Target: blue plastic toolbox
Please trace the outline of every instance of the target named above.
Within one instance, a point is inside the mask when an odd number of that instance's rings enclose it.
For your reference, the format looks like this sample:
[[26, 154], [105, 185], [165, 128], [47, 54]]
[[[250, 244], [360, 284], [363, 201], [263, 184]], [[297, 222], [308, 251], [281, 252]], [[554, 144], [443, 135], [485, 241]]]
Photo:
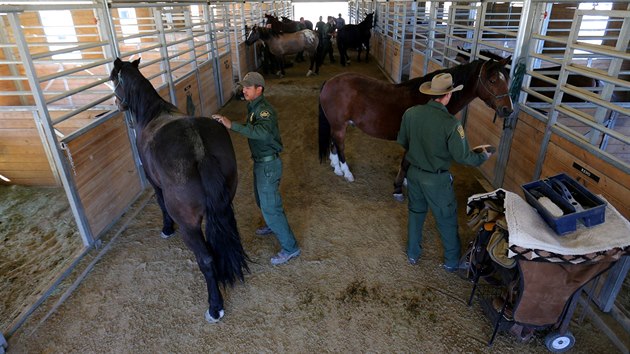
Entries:
[[[577, 222], [581, 221], [585, 226], [590, 227], [603, 223], [605, 220], [605, 211], [607, 203], [598, 197], [572, 178], [565, 174], [560, 174], [549, 178], [532, 182], [522, 185], [522, 187], [525, 197], [529, 204], [536, 208], [539, 213], [547, 223], [557, 234], [562, 235], [573, 232], [577, 229]], [[538, 200], [546, 196], [554, 204], [562, 210], [563, 216], [555, 216]]]

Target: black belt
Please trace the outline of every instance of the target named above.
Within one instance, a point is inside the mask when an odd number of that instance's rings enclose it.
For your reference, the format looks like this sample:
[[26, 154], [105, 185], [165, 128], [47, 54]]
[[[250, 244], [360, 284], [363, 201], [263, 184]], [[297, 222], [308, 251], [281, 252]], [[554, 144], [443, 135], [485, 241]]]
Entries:
[[275, 154], [259, 157], [252, 157], [253, 161], [258, 163], [263, 162], [269, 162], [274, 160], [278, 158], [280, 154], [276, 153]]
[[449, 170], [442, 170], [442, 169], [435, 171], [431, 171], [420, 168], [421, 171], [434, 174], [439, 174], [449, 172]]

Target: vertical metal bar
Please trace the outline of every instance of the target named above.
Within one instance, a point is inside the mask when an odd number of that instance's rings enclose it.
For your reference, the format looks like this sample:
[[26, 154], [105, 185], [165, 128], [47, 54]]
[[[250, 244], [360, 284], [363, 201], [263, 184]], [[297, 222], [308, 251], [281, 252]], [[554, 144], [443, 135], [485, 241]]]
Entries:
[[160, 51], [162, 58], [161, 62], [165, 69], [166, 73], [162, 75], [164, 77], [164, 81], [168, 84], [170, 97], [173, 104], [177, 106], [178, 104], [176, 97], [175, 89], [174, 85], [172, 72], [168, 55], [168, 48], [164, 26], [162, 13], [160, 8], [155, 7], [157, 8], [153, 8], [154, 19], [158, 33], [158, 37], [160, 44]]
[[[537, 160], [533, 177], [534, 180], [540, 178], [546, 154], [551, 137], [552, 132], [551, 130], [557, 121], [559, 113], [556, 108], [561, 104], [564, 92], [561, 90], [557, 90], [555, 94], [550, 108], [550, 112], [541, 144], [541, 146]], [[576, 10], [569, 35], [567, 39], [567, 46], [560, 70], [557, 87], [561, 87], [566, 85], [568, 74], [566, 67], [571, 61], [574, 51], [574, 45], [577, 41], [578, 33], [582, 20], [582, 16], [579, 11]]]
[[[515, 125], [518, 119], [519, 109], [517, 102], [513, 102], [514, 111], [511, 117], [503, 119], [509, 119], [513, 122], [508, 126], [504, 125], [504, 129], [501, 135], [498, 148], [498, 154], [494, 170], [494, 177], [492, 182], [493, 188], [498, 188], [503, 185], [515, 130]], [[514, 79], [514, 72], [523, 54], [528, 52], [528, 48], [529, 40], [525, 37], [532, 32], [532, 28], [537, 6], [532, 6], [532, 0], [525, 0], [523, 4], [523, 10], [521, 13], [521, 20], [519, 23], [519, 27], [514, 49], [514, 54], [511, 65], [510, 73], [510, 77]]]
[[[101, 21], [99, 21], [99, 26], [102, 37], [109, 42], [109, 51], [104, 49], [106, 57], [115, 58], [120, 57], [120, 51], [117, 40], [115, 27], [112, 14], [113, 9], [110, 8], [106, 0], [99, 0], [101, 7], [97, 11], [100, 15]], [[125, 122], [127, 127], [127, 132], [130, 143], [135, 166], [138, 173], [141, 185], [143, 189], [147, 187], [148, 183], [144, 169], [141, 162], [136, 142], [135, 119], [129, 111], [125, 111], [123, 114], [125, 118]], [[113, 69], [111, 64], [106, 65], [108, 72], [109, 72]]]
[[39, 120], [44, 119], [42, 126], [44, 131], [43, 142], [47, 144], [52, 154], [57, 169], [62, 172], [61, 181], [68, 197], [70, 206], [74, 216], [85, 247], [91, 246], [94, 242], [94, 238], [86, 216], [75, 185], [68, 167], [63, 156], [54, 132], [53, 126], [41, 87], [36, 76], [36, 70], [32, 59], [26, 45], [26, 39], [22, 31], [18, 15], [17, 13], [8, 13], [7, 15], [12, 28], [20, 56], [24, 63], [24, 67], [33, 96], [39, 115]]
[[[625, 17], [621, 28], [615, 49], [621, 52], [625, 52], [627, 48], [627, 45], [630, 39], [630, 23], [627, 16]], [[613, 57], [607, 71], [608, 76], [614, 77], [618, 77], [623, 63], [623, 59]], [[605, 82], [600, 96], [602, 99], [610, 102], [614, 91], [615, 85], [607, 82]], [[608, 110], [606, 108], [598, 106], [595, 113], [594, 118], [596, 122], [603, 124], [604, 120], [606, 119]], [[593, 145], [597, 145], [602, 135], [601, 131], [592, 128], [590, 132], [589, 142]]]

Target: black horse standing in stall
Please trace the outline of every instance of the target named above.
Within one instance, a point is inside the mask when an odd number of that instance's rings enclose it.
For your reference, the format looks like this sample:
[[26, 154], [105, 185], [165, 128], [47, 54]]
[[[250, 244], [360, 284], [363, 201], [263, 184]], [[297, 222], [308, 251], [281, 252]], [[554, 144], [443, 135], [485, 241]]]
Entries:
[[[464, 90], [455, 92], [447, 108], [451, 114], [456, 114], [473, 100], [478, 97], [495, 110], [500, 117], [506, 117], [513, 113], [513, 107], [509, 92], [508, 78], [505, 73], [504, 67], [512, 57], [497, 61], [476, 60], [471, 63], [433, 72], [427, 75], [398, 84], [393, 84], [356, 73], [342, 73], [325, 82], [320, 92], [319, 101], [319, 152], [320, 162], [328, 155], [335, 174], [343, 177], [351, 183], [355, 179], [347, 164], [344, 152], [346, 128], [351, 123], [372, 137], [390, 140], [396, 140], [404, 111], [415, 105], [427, 103], [432, 97], [421, 93], [417, 90], [423, 82], [430, 81], [436, 74], [447, 72], [451, 74], [455, 85], [464, 84]], [[400, 169], [396, 178], [394, 195], [399, 201], [402, 197], [402, 184], [409, 164], [403, 155]]]
[[300, 30], [304, 29], [308, 29], [312, 30], [314, 29], [312, 21], [306, 20], [302, 23], [299, 21], [294, 21], [284, 16], [281, 16], [281, 19], [282, 23], [289, 24], [293, 24], [297, 26]]
[[350, 48], [356, 48], [358, 53], [357, 57], [357, 61], [360, 62], [360, 58], [363, 47], [366, 49], [365, 61], [368, 62], [370, 45], [371, 29], [373, 27], [374, 13], [369, 13], [358, 25], [349, 24], [338, 30], [337, 35], [337, 43], [341, 65], [345, 66], [347, 61], [348, 65], [351, 62], [346, 51]]
[[[167, 238], [175, 234], [174, 223], [178, 224], [184, 242], [194, 254], [198, 265], [205, 278], [207, 285], [209, 307], [205, 314], [206, 320], [212, 324], [224, 316], [224, 303], [218, 284], [233, 284], [237, 279], [244, 281], [244, 271], [249, 271], [247, 263], [248, 259], [242, 246], [232, 205], [237, 185], [237, 171], [235, 155], [230, 136], [224, 126], [210, 118], [186, 116], [173, 105], [163, 99], [139, 70], [139, 59], [129, 63], [116, 58], [110, 77], [115, 86], [116, 103], [121, 111], [129, 110], [136, 120], [136, 137], [139, 154], [148, 180], [153, 187], [163, 216], [162, 238]], [[205, 219], [205, 236], [201, 226]]]

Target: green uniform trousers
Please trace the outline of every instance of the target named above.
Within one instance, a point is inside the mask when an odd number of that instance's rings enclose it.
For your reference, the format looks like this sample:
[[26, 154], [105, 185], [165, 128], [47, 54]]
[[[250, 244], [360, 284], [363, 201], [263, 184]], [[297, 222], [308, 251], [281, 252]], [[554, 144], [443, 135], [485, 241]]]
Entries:
[[458, 267], [460, 256], [460, 242], [458, 233], [457, 206], [451, 174], [449, 172], [437, 173], [426, 172], [412, 165], [408, 171], [408, 192], [409, 196], [408, 205], [408, 232], [407, 255], [411, 258], [418, 259], [421, 255], [422, 229], [428, 210], [432, 211], [437, 224], [444, 250], [444, 265], [451, 267]]
[[254, 192], [257, 206], [259, 207], [266, 223], [276, 235], [282, 249], [288, 253], [292, 253], [296, 251], [298, 247], [294, 234], [289, 225], [284, 211], [281, 196], [279, 190], [280, 181], [282, 174], [282, 162], [279, 157], [274, 160], [266, 162], [255, 162], [253, 170], [254, 176]]

